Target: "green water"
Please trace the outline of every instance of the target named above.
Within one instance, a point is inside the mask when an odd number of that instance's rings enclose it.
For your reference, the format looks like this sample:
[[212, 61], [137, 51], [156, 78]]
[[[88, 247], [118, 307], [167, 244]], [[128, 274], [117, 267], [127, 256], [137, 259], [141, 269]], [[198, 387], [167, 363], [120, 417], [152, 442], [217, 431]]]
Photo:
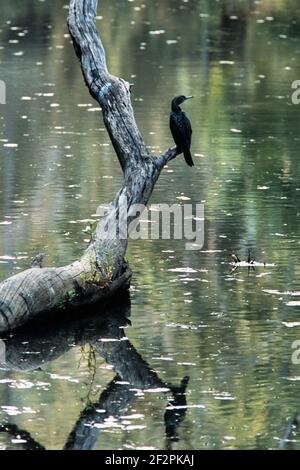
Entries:
[[[0, 448], [24, 448], [31, 440], [27, 434], [18, 442], [18, 432], [4, 432], [5, 425], [16, 425], [46, 449], [63, 449], [82, 411], [93, 402], [99, 405], [99, 397], [119, 371], [122, 358], [111, 357], [110, 342], [101, 350], [94, 345], [103, 337], [117, 338], [125, 324], [124, 354], [133, 369], [138, 357], [153, 369], [162, 382], [178, 385], [184, 376], [191, 377], [186, 391], [187, 411], [176, 431], [177, 439], [166, 438], [164, 416], [169, 396], [164, 391], [131, 393], [124, 384], [124, 401], [116, 399], [114, 413], [99, 425], [92, 420], [84, 429], [94, 432], [93, 449], [133, 449], [137, 448], [212, 449], [277, 448], [290, 420], [300, 409], [300, 365], [292, 363], [293, 342], [300, 339], [300, 246], [298, 237], [300, 220], [299, 107], [291, 103], [291, 83], [300, 78], [300, 7], [298, 1], [204, 1], [158, 0], [115, 1], [103, 0], [98, 20], [111, 72], [135, 83], [132, 98], [137, 121], [147, 144], [155, 154], [172, 145], [168, 125], [169, 101], [176, 93], [196, 96], [184, 106], [194, 126], [192, 153], [196, 167], [189, 170], [181, 157], [171, 162], [159, 178], [151, 203], [183, 203], [182, 196], [189, 198], [188, 202], [205, 204], [205, 244], [202, 251], [185, 251], [185, 240], [129, 241], [128, 257], [134, 274], [131, 291], [131, 307], [120, 307], [116, 317], [110, 312], [112, 327], [104, 323], [77, 323], [39, 332], [35, 325], [25, 335], [5, 339], [10, 358], [0, 374]], [[45, 265], [62, 265], [78, 258], [86, 246], [85, 220], [90, 218], [100, 203], [110, 202], [120, 185], [122, 174], [99, 113], [85, 86], [66, 28], [67, 2], [56, 0], [2, 0], [0, 27], [0, 77], [7, 85], [7, 105], [0, 105], [0, 279], [27, 268], [34, 254], [46, 252]], [[240, 268], [231, 273], [230, 249], [245, 259], [249, 247], [257, 260], [275, 265], [251, 270]], [[300, 449], [300, 437], [295, 430], [283, 447]], [[26, 371], [27, 358], [34, 358], [34, 370]], [[130, 326], [121, 316], [130, 312]]]

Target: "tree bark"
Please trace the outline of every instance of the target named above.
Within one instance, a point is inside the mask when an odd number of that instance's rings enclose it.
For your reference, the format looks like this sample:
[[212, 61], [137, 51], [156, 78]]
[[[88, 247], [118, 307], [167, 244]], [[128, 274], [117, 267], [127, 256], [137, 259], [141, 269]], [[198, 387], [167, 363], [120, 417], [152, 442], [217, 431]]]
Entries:
[[[61, 267], [31, 268], [6, 280], [0, 284], [0, 332], [11, 330], [23, 324], [42, 313], [60, 309], [66, 309], [101, 301], [129, 287], [131, 276], [130, 268], [124, 259], [127, 247], [128, 229], [134, 218], [130, 210], [134, 204], [147, 204], [160, 173], [166, 163], [177, 156], [177, 148], [171, 148], [161, 155], [153, 157], [149, 154], [135, 120], [130, 97], [130, 84], [124, 80], [110, 74], [107, 68], [104, 48], [95, 24], [98, 0], [70, 0], [68, 24], [75, 51], [79, 59], [85, 82], [91, 95], [101, 106], [104, 122], [116, 153], [124, 175], [123, 184], [110, 207], [109, 213], [100, 220], [93, 239], [81, 258], [69, 265]], [[111, 219], [115, 219], [117, 229], [116, 236], [101, 236], [107, 230]], [[126, 214], [119, 208], [124, 200], [128, 201]], [[120, 226], [122, 232], [126, 226], [125, 236], [120, 234]]]

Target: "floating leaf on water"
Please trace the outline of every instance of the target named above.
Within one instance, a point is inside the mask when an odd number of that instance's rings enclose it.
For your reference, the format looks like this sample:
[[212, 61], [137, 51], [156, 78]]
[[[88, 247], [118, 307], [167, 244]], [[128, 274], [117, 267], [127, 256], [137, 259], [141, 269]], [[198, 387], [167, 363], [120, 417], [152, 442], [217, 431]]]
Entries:
[[195, 366], [197, 365], [196, 363], [188, 362], [177, 362], [177, 365], [191, 366]]
[[169, 272], [188, 273], [196, 273], [197, 271], [192, 268], [188, 267], [183, 267], [181, 268], [176, 268], [168, 269]]
[[160, 356], [162, 357], [154, 357], [151, 359], [156, 360], [169, 361], [173, 361], [174, 359], [170, 357], [164, 357]]
[[101, 338], [97, 341], [104, 343], [115, 342], [128, 341], [128, 337], [124, 336], [126, 337], [119, 338], [121, 339], [115, 338]]
[[234, 61], [226, 60], [221, 60], [220, 59], [219, 64], [224, 65], [234, 65], [235, 63]]
[[283, 320], [282, 324], [287, 327], [290, 328], [296, 327], [300, 326], [300, 322], [284, 322]]
[[22, 414], [34, 414], [37, 412], [31, 409], [33, 408], [28, 407], [25, 407], [19, 408], [15, 406], [1, 406], [0, 408], [6, 413], [10, 416], [14, 416]]
[[225, 392], [214, 396], [214, 399], [219, 400], [236, 400], [236, 398]]
[[74, 383], [79, 383], [79, 380], [71, 377], [72, 376], [62, 376], [58, 374], [56, 374], [50, 373], [50, 378], [52, 379], [63, 380]]
[[165, 326], [169, 327], [178, 328], [192, 330], [196, 330], [198, 329], [195, 325], [187, 324], [174, 323], [170, 323]]
[[280, 291], [271, 289], [262, 289], [263, 292], [270, 294], [273, 294], [282, 295], [286, 293], [281, 293]]
[[4, 147], [9, 148], [18, 148], [18, 144], [14, 143], [6, 143], [2, 146]]
[[168, 410], [185, 409], [192, 408], [205, 409], [206, 407], [205, 405], [199, 404], [196, 404], [192, 405], [173, 405], [175, 406], [170, 405], [165, 408]]
[[224, 250], [201, 250], [201, 253], [213, 254], [214, 253], [220, 253]]
[[154, 31], [149, 31], [149, 34], [152, 35], [158, 35], [165, 34], [165, 30], [152, 30]]

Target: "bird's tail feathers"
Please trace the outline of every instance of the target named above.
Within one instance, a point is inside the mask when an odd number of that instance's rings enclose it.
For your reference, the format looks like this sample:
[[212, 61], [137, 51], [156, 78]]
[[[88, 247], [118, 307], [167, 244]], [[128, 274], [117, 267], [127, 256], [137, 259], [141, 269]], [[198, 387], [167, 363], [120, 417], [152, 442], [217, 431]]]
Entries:
[[195, 165], [194, 164], [191, 154], [190, 149], [186, 147], [186, 148], [183, 149], [184, 155], [185, 160], [187, 164], [191, 167]]

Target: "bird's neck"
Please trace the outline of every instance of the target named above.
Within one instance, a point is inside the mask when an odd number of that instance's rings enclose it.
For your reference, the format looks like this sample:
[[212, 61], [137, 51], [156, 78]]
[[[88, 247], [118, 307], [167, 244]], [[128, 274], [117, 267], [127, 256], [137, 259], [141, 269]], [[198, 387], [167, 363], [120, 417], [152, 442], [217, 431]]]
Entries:
[[181, 110], [180, 106], [176, 103], [172, 103], [172, 110], [173, 112], [177, 112], [177, 113], [181, 111]]

